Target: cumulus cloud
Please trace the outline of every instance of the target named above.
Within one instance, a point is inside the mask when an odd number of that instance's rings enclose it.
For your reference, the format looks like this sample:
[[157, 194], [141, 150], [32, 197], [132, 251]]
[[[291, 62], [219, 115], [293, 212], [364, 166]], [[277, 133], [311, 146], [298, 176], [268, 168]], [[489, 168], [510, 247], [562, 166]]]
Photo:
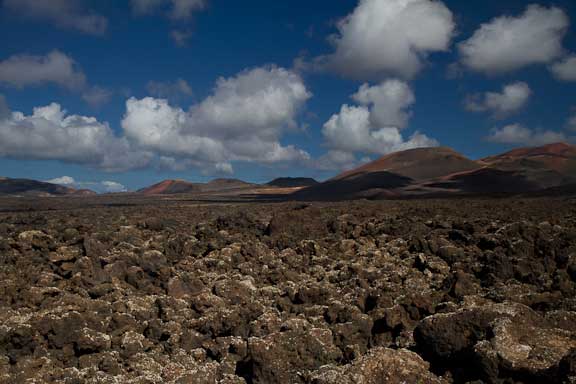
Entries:
[[180, 78], [173, 82], [151, 81], [147, 82], [146, 88], [149, 94], [154, 97], [163, 98], [171, 100], [178, 100], [182, 97], [187, 97], [192, 96], [193, 92], [191, 87], [188, 82]]
[[398, 80], [392, 79], [375, 86], [370, 86], [366, 83], [361, 86], [357, 93], [353, 94], [351, 99], [362, 105], [371, 107], [370, 119], [373, 126], [393, 126], [402, 129], [406, 126], [411, 115], [409, 108], [415, 101], [415, 96], [407, 83]]
[[337, 168], [338, 164], [343, 165], [355, 163], [354, 153], [383, 154], [413, 148], [434, 146], [438, 145], [437, 141], [417, 132], [413, 134], [406, 140], [400, 131], [407, 126], [411, 113], [409, 108], [415, 101], [414, 95], [406, 83], [396, 80], [388, 80], [379, 85], [370, 87], [366, 83], [351, 97], [360, 104], [360, 106], [342, 105], [340, 112], [332, 116], [324, 125], [322, 131], [326, 143], [330, 150], [318, 163], [320, 168], [326, 168], [328, 164]]
[[404, 139], [398, 127], [376, 127], [371, 124], [370, 119], [370, 111], [365, 107], [360, 107], [343, 105], [339, 113], [332, 116], [328, 122], [324, 125], [322, 132], [330, 148], [348, 152], [359, 152], [377, 154], [386, 154], [391, 152], [413, 148], [435, 146], [437, 142], [420, 133], [415, 133], [407, 140]]
[[5, 60], [0, 62], [0, 83], [18, 88], [22, 88], [28, 86], [38, 86], [48, 84], [55, 84], [71, 90], [78, 90], [83, 88], [86, 84], [86, 79], [84, 74], [77, 66], [74, 60], [62, 52], [55, 50], [44, 56], [24, 55], [14, 55]]
[[264, 67], [245, 71], [232, 78], [219, 78], [212, 94], [201, 102], [191, 106], [188, 111], [170, 105], [167, 100], [148, 97], [140, 100], [132, 98], [127, 101], [127, 110], [122, 123], [125, 134], [133, 142], [166, 158], [166, 163], [178, 167], [180, 163], [201, 164], [208, 168], [217, 168], [223, 171], [231, 170], [230, 161], [241, 161], [271, 163], [308, 160], [309, 154], [292, 146], [282, 146], [279, 141], [285, 131], [297, 129], [296, 116], [310, 95], [299, 75], [285, 69], [276, 67]]
[[208, 163], [201, 159], [187, 159], [165, 156], [161, 156], [159, 159], [158, 165], [160, 169], [165, 169], [173, 171], [184, 171], [191, 168], [199, 169], [202, 175], [211, 176], [219, 175], [226, 176], [234, 174], [234, 168], [230, 162]]
[[360, 165], [360, 163], [354, 153], [338, 150], [330, 150], [314, 161], [314, 167], [319, 170], [331, 171], [334, 170], [347, 170], [352, 169]]
[[576, 55], [570, 55], [558, 62], [553, 64], [550, 68], [553, 75], [558, 79], [564, 81], [576, 81]]
[[96, 118], [77, 115], [68, 115], [57, 102], [44, 107], [34, 108], [32, 115], [27, 116], [20, 112], [11, 112], [8, 117], [0, 121], [0, 156], [4, 157], [37, 159], [58, 160], [82, 164], [110, 171], [117, 171], [143, 167], [149, 163], [150, 157], [148, 153], [134, 149], [125, 138], [119, 138], [114, 135], [108, 124], [99, 122]]
[[503, 87], [501, 92], [489, 92], [482, 94], [477, 94], [468, 96], [465, 105], [466, 109], [475, 112], [487, 112], [491, 113], [497, 118], [502, 118], [518, 111], [526, 105], [532, 94], [530, 87], [524, 82], [515, 82], [507, 85]]
[[429, 53], [448, 50], [454, 31], [455, 25], [451, 11], [441, 1], [429, 0], [360, 0], [359, 4], [353, 12], [337, 23], [339, 33], [331, 39], [335, 49], [335, 53], [318, 58], [317, 64], [322, 67], [333, 70], [351, 78], [367, 80], [382, 79], [390, 75], [411, 78], [421, 70], [424, 61]]
[[159, 10], [167, 10], [168, 17], [174, 20], [187, 20], [192, 16], [194, 12], [204, 9], [207, 2], [206, 0], [131, 0], [132, 8], [135, 14], [142, 15], [151, 14]]
[[46, 182], [65, 186], [71, 186], [75, 184], [75, 179], [69, 176], [60, 176], [62, 177], [53, 178], [55, 179], [46, 180]]
[[566, 141], [567, 137], [561, 132], [557, 132], [548, 130], [542, 131], [536, 131], [525, 127], [519, 124], [513, 124], [502, 127], [493, 129], [490, 135], [487, 139], [492, 142], [507, 144], [536, 146], [559, 142]]
[[108, 192], [113, 193], [126, 192], [128, 191], [127, 187], [126, 187], [120, 183], [113, 181], [102, 181], [101, 183], [107, 193]]
[[47, 1], [29, 0], [4, 0], [4, 7], [7, 9], [20, 16], [28, 19], [40, 21], [46, 21], [64, 29], [73, 29], [87, 34], [96, 35], [101, 35], [106, 32], [108, 24], [108, 20], [104, 17], [82, 6], [85, 1], [71, 0], [51, 0]]
[[489, 74], [496, 74], [508, 72], [534, 64], [546, 64], [563, 54], [562, 41], [569, 25], [568, 16], [561, 9], [554, 7], [548, 8], [533, 4], [527, 7], [523, 14], [516, 16], [500, 16], [483, 25], [475, 32], [471, 38], [458, 45], [462, 65], [472, 70]]
[[112, 91], [98, 86], [92, 86], [88, 84], [86, 77], [73, 58], [57, 50], [55, 50], [45, 55], [32, 55], [22, 54], [14, 55], [0, 62], [0, 85], [9, 86], [19, 88], [41, 86], [52, 84], [66, 89], [70, 91], [80, 93], [82, 99], [92, 106], [97, 107], [108, 102], [112, 95]]
[[89, 189], [99, 193], [113, 193], [126, 192], [129, 190], [123, 184], [113, 181], [76, 181], [73, 177], [67, 176], [62, 176], [46, 181], [46, 182], [65, 186], [77, 189]]

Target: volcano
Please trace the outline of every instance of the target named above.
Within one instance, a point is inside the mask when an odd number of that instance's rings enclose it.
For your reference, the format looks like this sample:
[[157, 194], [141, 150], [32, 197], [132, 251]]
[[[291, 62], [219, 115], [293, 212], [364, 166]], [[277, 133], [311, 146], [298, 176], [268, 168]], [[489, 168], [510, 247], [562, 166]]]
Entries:
[[554, 189], [555, 191], [567, 189], [558, 187], [576, 184], [576, 146], [565, 143], [556, 143], [539, 147], [519, 148], [499, 155], [488, 157], [475, 161], [468, 158], [450, 148], [442, 147], [413, 149], [392, 153], [354, 169], [345, 172], [327, 181], [296, 192], [293, 198], [307, 200], [335, 200], [365, 198], [375, 199], [382, 198], [404, 198], [433, 196], [438, 197], [459, 195], [504, 194], [519, 194]]
[[222, 178], [218, 179], [215, 179], [207, 183], [194, 183], [183, 180], [165, 180], [161, 182], [139, 190], [138, 193], [146, 195], [165, 195], [191, 193], [201, 193], [220, 192], [253, 187], [255, 185], [236, 179], [231, 179]]

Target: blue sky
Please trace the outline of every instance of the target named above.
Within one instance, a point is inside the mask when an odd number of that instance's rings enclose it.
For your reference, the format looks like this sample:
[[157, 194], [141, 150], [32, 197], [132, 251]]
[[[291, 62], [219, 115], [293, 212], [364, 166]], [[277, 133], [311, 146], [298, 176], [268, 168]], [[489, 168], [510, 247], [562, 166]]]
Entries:
[[[133, 190], [170, 177], [201, 181], [224, 175], [262, 183], [278, 176], [309, 176], [324, 179], [344, 169], [395, 150], [428, 145], [447, 145], [475, 159], [517, 146], [536, 145], [558, 140], [571, 141], [576, 133], [576, 60], [572, 56], [576, 51], [576, 4], [572, 0], [528, 2], [516, 0], [454, 1], [409, 0], [277, 1], [188, 0], [104, 1], [59, 0], [42, 5], [30, 0], [0, 0], [0, 91], [9, 109], [0, 107], [0, 176], [49, 180], [69, 175], [79, 185], [105, 190], [100, 181], [115, 181]], [[32, 116], [34, 108], [53, 104], [51, 108]]]

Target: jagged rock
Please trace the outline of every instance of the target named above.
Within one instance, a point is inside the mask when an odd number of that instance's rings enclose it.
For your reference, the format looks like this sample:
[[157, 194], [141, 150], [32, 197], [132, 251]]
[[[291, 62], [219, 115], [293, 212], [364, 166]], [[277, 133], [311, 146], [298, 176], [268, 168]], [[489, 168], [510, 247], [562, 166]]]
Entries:
[[439, 384], [448, 383], [430, 372], [428, 363], [415, 353], [404, 349], [396, 350], [384, 348], [375, 348], [368, 354], [357, 359], [349, 365], [341, 367], [333, 367], [327, 366], [321, 368], [310, 377], [310, 383], [315, 384], [400, 384], [408, 383]]
[[176, 276], [171, 279], [170, 280], [167, 285], [167, 293], [172, 297], [180, 299], [187, 297], [198, 295], [204, 289], [204, 285], [202, 281], [187, 274], [183, 274], [180, 276]]
[[22, 232], [18, 235], [18, 239], [22, 245], [39, 249], [44, 250], [48, 250], [54, 247], [54, 239], [50, 236], [42, 231], [35, 230], [28, 231]]
[[452, 291], [455, 297], [459, 298], [463, 298], [464, 296], [478, 294], [480, 287], [475, 277], [467, 273], [461, 271], [457, 271], [455, 275], [455, 281], [453, 286]]
[[108, 349], [111, 347], [111, 337], [107, 334], [95, 331], [89, 328], [83, 328], [79, 333], [78, 337], [76, 341], [76, 346], [78, 350], [84, 353], [91, 353], [100, 351]]
[[49, 254], [49, 260], [53, 263], [70, 262], [75, 260], [81, 256], [81, 250], [75, 247], [63, 246], [62, 247], [58, 247], [56, 251]]
[[146, 349], [148, 343], [144, 335], [137, 333], [133, 331], [127, 331], [122, 337], [121, 343], [122, 351], [123, 355], [128, 356], [132, 356], [142, 352]]
[[[199, 204], [178, 198], [158, 200], [108, 196], [92, 201], [89, 209], [67, 209], [83, 199], [10, 200], [14, 205], [9, 212], [0, 210], [0, 383], [230, 383], [440, 383], [463, 384], [576, 383], [576, 298], [576, 222], [570, 200], [453, 200], [283, 204]], [[46, 208], [33, 212], [28, 207], [37, 204]]]
[[333, 343], [333, 335], [329, 330], [311, 327], [310, 323], [304, 322], [300, 324], [289, 324], [284, 331], [271, 334], [263, 338], [250, 338], [248, 344], [249, 361], [252, 379], [254, 383], [295, 383], [304, 382], [302, 373], [314, 370], [325, 364], [334, 363], [342, 357], [342, 352]]
[[[543, 380], [557, 374], [560, 362], [576, 347], [576, 334], [568, 330], [555, 328], [547, 321], [531, 309], [521, 304], [507, 302], [501, 304], [473, 305], [451, 313], [433, 315], [420, 322], [415, 331], [415, 339], [419, 348], [431, 361], [444, 367], [455, 367], [466, 362], [470, 368], [464, 375], [469, 379], [480, 378], [496, 383], [499, 377], [524, 377], [531, 381]], [[563, 379], [556, 376], [557, 381]]]

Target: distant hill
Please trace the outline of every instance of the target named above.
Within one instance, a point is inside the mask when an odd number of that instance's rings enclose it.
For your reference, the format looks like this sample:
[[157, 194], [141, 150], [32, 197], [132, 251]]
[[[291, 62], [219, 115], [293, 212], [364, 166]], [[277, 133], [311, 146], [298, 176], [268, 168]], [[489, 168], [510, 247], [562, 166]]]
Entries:
[[311, 178], [281, 177], [263, 185], [252, 184], [236, 179], [216, 179], [206, 183], [193, 183], [182, 180], [167, 180], [138, 191], [146, 195], [192, 193], [207, 196], [241, 196], [268, 196], [289, 194], [289, 199], [304, 200], [324, 200], [328, 201], [366, 198], [371, 199], [394, 198], [433, 197], [464, 195], [537, 193], [544, 191], [567, 193], [573, 190], [576, 183], [576, 146], [564, 142], [537, 147], [517, 149], [501, 154], [478, 160], [472, 160], [450, 148], [442, 147], [412, 149], [389, 154], [357, 168], [342, 173], [320, 184]]
[[296, 177], [281, 177], [273, 180], [265, 184], [267, 186], [282, 188], [310, 187], [319, 183], [314, 178]]
[[221, 178], [219, 179], [215, 179], [207, 183], [194, 183], [183, 180], [166, 180], [148, 187], [141, 189], [136, 192], [147, 195], [162, 195], [190, 193], [203, 193], [228, 191], [236, 189], [249, 188], [255, 185], [236, 179], [227, 179]]
[[67, 196], [91, 196], [97, 194], [93, 191], [85, 189], [79, 190], [72, 188], [50, 183], [27, 179], [0, 178], [0, 196]]
[[449, 148], [436, 147], [434, 148], [421, 148], [392, 153], [352, 170], [347, 171], [323, 183], [305, 189], [295, 193], [294, 196], [299, 199], [312, 200], [334, 200], [379, 197], [389, 197], [403, 194], [402, 189], [419, 182], [454, 173], [475, 170], [482, 167], [476, 162], [471, 160]]
[[470, 159], [449, 148], [424, 148], [407, 150], [390, 154], [352, 170], [343, 173], [325, 182], [304, 189], [293, 194], [292, 198], [304, 200], [335, 200], [365, 198], [397, 198], [435, 196], [446, 196], [475, 194], [528, 193], [545, 190], [556, 191], [571, 191], [574, 187], [562, 188], [562, 186], [572, 186], [576, 184], [576, 146], [565, 143], [557, 143], [540, 147], [516, 149], [503, 154], [489, 157], [476, 161]]
[[372, 173], [377, 174], [384, 172], [391, 173], [418, 181], [425, 180], [453, 173], [477, 169], [481, 167], [478, 163], [466, 157], [450, 148], [442, 147], [436, 147], [432, 148], [421, 148], [413, 149], [392, 153], [384, 156], [374, 161], [336, 176], [333, 180], [348, 180], [360, 176], [366, 176]]
[[141, 189], [136, 192], [148, 195], [173, 194], [199, 192], [200, 190], [200, 184], [188, 182], [183, 180], [165, 180], [158, 183]]
[[218, 191], [222, 191], [234, 189], [248, 188], [256, 186], [254, 184], [250, 183], [237, 179], [231, 179], [221, 178], [219, 179], [215, 179], [207, 183], [202, 185], [201, 189], [205, 192]]
[[500, 155], [484, 158], [480, 162], [489, 167], [509, 171], [513, 171], [527, 179], [541, 189], [555, 187], [576, 182], [576, 145], [564, 143], [557, 143], [533, 148], [521, 148], [510, 151]]

